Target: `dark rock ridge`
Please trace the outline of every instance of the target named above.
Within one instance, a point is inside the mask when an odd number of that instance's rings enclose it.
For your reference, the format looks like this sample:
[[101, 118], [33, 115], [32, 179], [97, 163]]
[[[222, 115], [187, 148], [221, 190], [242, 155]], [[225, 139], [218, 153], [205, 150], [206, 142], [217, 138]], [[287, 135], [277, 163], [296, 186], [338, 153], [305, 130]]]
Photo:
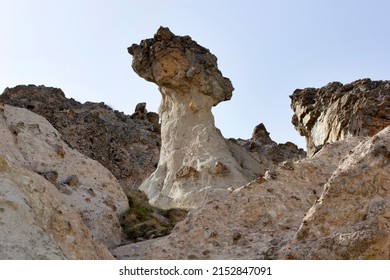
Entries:
[[369, 79], [362, 79], [345, 85], [339, 82], [332, 82], [321, 88], [308, 88], [295, 90], [291, 97], [291, 106], [294, 112], [292, 122], [296, 129], [300, 134], [306, 138], [308, 155], [311, 156], [320, 149], [323, 145], [347, 138], [353, 136], [373, 136], [384, 128], [390, 125], [390, 81], [372, 81]]
[[21, 85], [13, 88], [6, 88], [0, 98], [0, 102], [14, 106], [28, 109], [46, 118], [62, 135], [68, 144], [85, 155], [99, 162], [113, 173], [127, 193], [132, 188], [138, 187], [149, 174], [153, 172], [158, 162], [160, 143], [159, 123], [157, 114], [147, 112], [144, 104], [139, 104], [131, 117], [121, 112], [117, 111], [102, 103], [87, 102], [83, 104], [71, 98], [66, 98], [62, 90], [58, 88], [30, 85]]
[[302, 149], [298, 148], [298, 146], [291, 142], [281, 143], [277, 143], [270, 138], [269, 133], [266, 129], [263, 123], [261, 123], [254, 128], [251, 138], [246, 140], [240, 139], [229, 139], [230, 142], [236, 143], [242, 147], [249, 152], [252, 157], [258, 162], [269, 162], [269, 163], [265, 171], [271, 169], [281, 163], [287, 161], [296, 161], [302, 159], [306, 157], [306, 152]]

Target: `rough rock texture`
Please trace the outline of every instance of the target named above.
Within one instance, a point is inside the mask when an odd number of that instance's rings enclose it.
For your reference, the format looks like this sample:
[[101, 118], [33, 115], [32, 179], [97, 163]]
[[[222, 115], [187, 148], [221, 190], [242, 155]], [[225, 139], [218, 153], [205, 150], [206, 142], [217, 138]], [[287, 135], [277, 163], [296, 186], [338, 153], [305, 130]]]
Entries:
[[372, 136], [390, 124], [390, 81], [372, 81], [369, 79], [362, 79], [349, 84], [344, 85], [338, 82], [331, 83], [319, 89], [314, 88], [298, 89], [290, 96], [292, 101], [291, 106], [294, 111], [292, 122], [301, 135], [306, 137], [308, 155], [311, 156], [324, 145], [353, 136]]
[[[336, 100], [327, 107], [321, 103], [327, 100], [323, 95], [306, 95], [299, 91], [294, 92], [293, 99], [303, 101], [306, 107], [298, 107], [298, 101], [293, 102], [296, 112], [308, 112], [307, 122], [317, 111], [316, 123], [305, 122], [300, 128], [304, 131], [311, 123], [310, 139], [319, 139], [317, 133], [329, 130], [330, 136], [338, 128], [339, 136], [332, 140], [327, 139], [321, 149], [311, 150], [311, 157], [297, 161], [285, 161], [265, 172], [265, 175], [242, 187], [228, 189], [231, 194], [223, 194], [218, 198], [213, 198], [199, 208], [191, 211], [185, 220], [177, 225], [169, 236], [147, 242], [121, 246], [112, 251], [117, 258], [130, 259], [390, 259], [390, 214], [389, 210], [390, 164], [390, 135], [388, 103], [388, 83], [360, 80], [349, 85], [344, 91], [348, 91], [352, 96], [342, 94], [339, 84], [329, 84], [323, 92], [328, 92], [328, 100]], [[264, 127], [261, 125], [256, 128], [252, 142], [258, 137], [257, 143], [263, 147], [272, 144]], [[319, 98], [320, 102], [305, 100], [309, 96]], [[247, 149], [252, 143], [244, 141], [240, 146]], [[360, 94], [358, 100], [353, 97], [355, 93]], [[333, 114], [333, 123], [327, 119]], [[237, 147], [239, 139], [232, 142]]]
[[170, 236], [146, 242], [119, 247], [112, 252], [117, 258], [130, 259], [355, 259], [390, 259], [389, 217], [390, 157], [390, 128], [386, 128], [373, 137], [353, 137], [327, 145], [312, 157], [293, 163], [283, 165], [241, 188], [234, 190], [228, 195], [212, 201], [198, 209], [191, 211], [185, 220], [177, 225]]
[[188, 36], [176, 36], [167, 28], [160, 27], [153, 39], [145, 39], [138, 45], [134, 44], [128, 49], [133, 58], [132, 66], [135, 72], [146, 80], [157, 84], [162, 95], [162, 101], [160, 107], [162, 145], [159, 163], [157, 169], [140, 187], [148, 196], [152, 204], [165, 208], [174, 207], [180, 207], [191, 208], [199, 206], [212, 196], [218, 195], [229, 187], [241, 185], [254, 178], [253, 169], [246, 173], [231, 153], [228, 144], [214, 124], [211, 108], [222, 101], [229, 100], [232, 95], [233, 87], [229, 79], [223, 77], [217, 66], [217, 58], [207, 49], [199, 45]]
[[255, 127], [251, 138], [247, 140], [239, 139], [228, 139], [229, 148], [232, 154], [246, 173], [253, 178], [256, 177], [263, 176], [267, 170], [271, 170], [281, 163], [287, 161], [291, 161], [293, 162], [306, 157], [306, 153], [303, 149], [299, 149], [296, 145], [290, 142], [283, 144], [278, 144], [271, 139], [263, 123], [261, 123]]
[[58, 190], [49, 182], [37, 174], [15, 164], [2, 155], [0, 155], [0, 254], [0, 259], [112, 259], [112, 256], [105, 246], [96, 240], [79, 214], [62, 200]]
[[328, 181], [320, 198], [308, 212], [294, 238], [283, 251], [281, 258], [306, 259], [390, 259], [390, 127], [388, 127], [370, 139], [360, 144], [351, 151], [350, 155], [343, 159], [339, 167]]
[[70, 258], [83, 259], [96, 258], [112, 258], [107, 249], [121, 243], [122, 233], [119, 222], [119, 217], [128, 207], [128, 201], [122, 189], [112, 173], [97, 162], [86, 157], [68, 146], [63, 140], [61, 135], [51, 125], [47, 120], [25, 109], [2, 105], [0, 109], [0, 132], [1, 136], [0, 149], [0, 186], [1, 235], [2, 258]]
[[355, 138], [350, 140], [336, 143], [328, 146], [313, 157], [296, 162], [285, 162], [275, 169], [266, 173], [266, 175], [242, 187], [238, 186], [236, 190], [231, 189], [230, 193], [207, 203], [198, 209], [191, 211], [185, 220], [177, 225], [169, 236], [151, 241], [118, 247], [113, 252], [118, 258], [131, 259], [261, 259], [276, 258], [277, 253], [283, 245], [287, 244], [296, 233], [306, 213], [320, 196], [326, 182], [337, 168], [340, 160], [349, 153], [358, 142]]
[[85, 155], [96, 160], [112, 172], [119, 181], [126, 192], [130, 189], [139, 186], [144, 179], [154, 171], [158, 161], [159, 155], [160, 139], [158, 114], [151, 112], [147, 112], [145, 103], [139, 104], [131, 117], [120, 112], [115, 111], [103, 103], [95, 103], [89, 102], [82, 104], [72, 99], [67, 99], [61, 89], [42, 86], [28, 85], [5, 89], [0, 97], [0, 101], [7, 104], [28, 109], [46, 118], [61, 134], [69, 145]]

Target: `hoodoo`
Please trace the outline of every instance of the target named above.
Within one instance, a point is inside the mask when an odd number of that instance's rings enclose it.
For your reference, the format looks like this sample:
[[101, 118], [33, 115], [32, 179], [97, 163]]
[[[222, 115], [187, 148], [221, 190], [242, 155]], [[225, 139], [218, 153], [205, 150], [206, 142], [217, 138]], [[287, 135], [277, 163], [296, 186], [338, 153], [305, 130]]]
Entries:
[[215, 126], [211, 108], [221, 102], [228, 100], [232, 97], [233, 86], [228, 78], [223, 77], [217, 66], [217, 58], [207, 49], [199, 45], [188, 36], [183, 37], [174, 35], [168, 28], [160, 27], [152, 39], [143, 40], [139, 45], [134, 44], [127, 49], [133, 57], [132, 67], [137, 74], [146, 80], [157, 84], [162, 96], [159, 112], [161, 119], [161, 134], [162, 144], [159, 163], [156, 170], [140, 187], [148, 196], [153, 204], [164, 208], [173, 207], [185, 207], [192, 208], [200, 205], [217, 190], [225, 190], [230, 187], [245, 184], [248, 180], [243, 174], [242, 169], [230, 152], [225, 139]]

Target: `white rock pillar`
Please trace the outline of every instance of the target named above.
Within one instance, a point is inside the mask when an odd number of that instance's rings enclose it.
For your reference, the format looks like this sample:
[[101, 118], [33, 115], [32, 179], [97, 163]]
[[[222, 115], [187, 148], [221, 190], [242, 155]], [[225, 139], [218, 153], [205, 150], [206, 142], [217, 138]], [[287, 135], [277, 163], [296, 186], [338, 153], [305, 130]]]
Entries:
[[197, 207], [221, 191], [233, 186], [239, 186], [247, 182], [239, 165], [229, 150], [225, 139], [215, 125], [211, 108], [222, 101], [229, 100], [232, 95], [233, 87], [229, 79], [223, 77], [217, 66], [217, 58], [207, 49], [199, 45], [188, 36], [176, 36], [167, 28], [160, 27], [153, 39], [142, 40], [139, 45], [133, 44], [128, 50], [133, 57], [132, 67], [136, 73], [148, 81], [156, 83], [162, 95], [162, 100], [159, 111], [161, 122], [161, 132], [162, 144], [159, 163], [156, 170], [140, 187], [148, 196], [152, 204], [164, 208], [178, 207], [191, 208]]

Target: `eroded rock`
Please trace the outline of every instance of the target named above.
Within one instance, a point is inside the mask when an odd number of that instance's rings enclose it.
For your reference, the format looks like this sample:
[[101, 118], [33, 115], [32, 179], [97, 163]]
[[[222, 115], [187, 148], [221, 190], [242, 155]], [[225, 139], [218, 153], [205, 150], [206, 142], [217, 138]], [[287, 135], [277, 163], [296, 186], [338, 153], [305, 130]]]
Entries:
[[[62, 90], [58, 88], [30, 85], [21, 85], [13, 88], [6, 88], [0, 97], [0, 101], [10, 105], [27, 109], [46, 118], [61, 134], [65, 141], [72, 147], [87, 156], [99, 162], [113, 173], [127, 193], [130, 189], [135, 188], [154, 171], [158, 161], [160, 145], [160, 129], [158, 114], [151, 112], [147, 112], [145, 103], [140, 103], [132, 116], [114, 110], [103, 103], [87, 102], [83, 104], [71, 98], [66, 98]], [[14, 124], [13, 130], [16, 134], [23, 124]], [[64, 151], [58, 145], [57, 154], [64, 156]]]
[[390, 126], [355, 147], [346, 158], [342, 160], [340, 165], [326, 184], [322, 195], [308, 212], [291, 242], [281, 251], [280, 258], [299, 259], [389, 259], [390, 253], [390, 237], [389, 230], [390, 208]]
[[[211, 112], [211, 108], [220, 102], [231, 99], [233, 87], [229, 79], [223, 77], [217, 66], [217, 58], [207, 49], [199, 45], [188, 36], [181, 37], [175, 35], [167, 28], [161, 27], [152, 39], [143, 40], [139, 45], [133, 44], [128, 50], [133, 57], [132, 66], [135, 72], [146, 80], [157, 84], [162, 95], [162, 100], [159, 111], [161, 122], [161, 134], [162, 144], [159, 163], [156, 170], [140, 187], [149, 197], [152, 204], [165, 208], [174, 207], [186, 207], [191, 208], [199, 206], [216, 190], [225, 190], [231, 186], [243, 185], [248, 180], [235, 158], [231, 155], [228, 145], [218, 129], [214, 126], [214, 118]], [[181, 175], [185, 169], [189, 175]], [[225, 171], [217, 170], [224, 165]]]
[[[107, 248], [111, 248], [120, 244], [122, 240], [122, 230], [118, 219], [129, 207], [127, 198], [119, 184], [110, 171], [97, 162], [83, 155], [71, 148], [62, 140], [62, 136], [51, 125], [46, 119], [33, 113], [26, 109], [4, 105], [0, 118], [0, 155], [2, 159], [0, 177], [0, 205], [7, 214], [7, 219], [1, 219], [2, 239], [1, 246], [7, 246], [0, 250], [6, 258], [94, 258], [92, 259], [112, 258]], [[27, 248], [37, 240], [37, 255]], [[23, 229], [25, 225], [34, 229], [31, 235], [25, 234]], [[18, 253], [12, 253], [12, 246], [18, 247]], [[13, 223], [12, 219], [21, 223], [20, 228]]]
[[292, 122], [301, 135], [306, 138], [308, 155], [311, 156], [320, 149], [323, 145], [347, 138], [353, 136], [373, 136], [384, 128], [390, 125], [390, 81], [372, 81], [369, 79], [362, 79], [349, 84], [344, 85], [338, 82], [334, 82], [318, 89], [314, 88], [298, 89], [290, 96], [292, 101], [291, 106], [294, 111]]
[[114, 250], [114, 254], [119, 258], [128, 259], [187, 259], [189, 255], [197, 259], [278, 259], [278, 253], [294, 236], [298, 230], [304, 216], [320, 196], [325, 184], [337, 168], [341, 159], [347, 155], [360, 141], [354, 138], [329, 145], [313, 157], [304, 159], [290, 164], [290, 168], [286, 168], [282, 165], [275, 168], [274, 173], [278, 175], [274, 178], [259, 178], [243, 186], [238, 186], [228, 194], [219, 197], [190, 212], [185, 220], [177, 225], [169, 236], [151, 241], [143, 244], [132, 244], [120, 247]]

